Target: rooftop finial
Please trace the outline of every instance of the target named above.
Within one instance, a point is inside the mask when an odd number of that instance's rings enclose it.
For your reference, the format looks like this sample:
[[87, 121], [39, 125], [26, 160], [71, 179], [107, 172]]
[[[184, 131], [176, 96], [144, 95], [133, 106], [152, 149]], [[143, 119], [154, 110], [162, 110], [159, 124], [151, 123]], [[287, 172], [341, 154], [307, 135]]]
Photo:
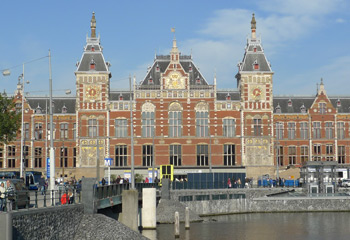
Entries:
[[255, 15], [253, 12], [252, 17], [251, 24], [252, 38], [253, 39], [255, 40], [256, 38], [256, 24]]
[[171, 57], [171, 61], [173, 61], [178, 62], [179, 60], [179, 51], [177, 47], [176, 39], [175, 35], [175, 28], [171, 28], [171, 32], [173, 32], [174, 34], [173, 44], [172, 49], [170, 53]]
[[91, 26], [91, 38], [96, 38], [96, 25], [95, 12], [92, 13]]
[[321, 82], [320, 85], [324, 85], [323, 82], [323, 78], [321, 78]]
[[171, 28], [171, 32], [175, 33], [174, 34], [173, 44], [173, 48], [177, 48], [176, 43], [175, 29], [176, 28]]

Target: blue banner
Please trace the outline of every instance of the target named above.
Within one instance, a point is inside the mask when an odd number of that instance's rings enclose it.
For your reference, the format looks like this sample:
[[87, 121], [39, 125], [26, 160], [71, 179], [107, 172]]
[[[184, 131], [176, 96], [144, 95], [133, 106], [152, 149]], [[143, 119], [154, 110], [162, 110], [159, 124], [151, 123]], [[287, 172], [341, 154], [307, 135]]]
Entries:
[[50, 158], [47, 158], [46, 165], [46, 172], [48, 173], [46, 173], [48, 180], [50, 177]]

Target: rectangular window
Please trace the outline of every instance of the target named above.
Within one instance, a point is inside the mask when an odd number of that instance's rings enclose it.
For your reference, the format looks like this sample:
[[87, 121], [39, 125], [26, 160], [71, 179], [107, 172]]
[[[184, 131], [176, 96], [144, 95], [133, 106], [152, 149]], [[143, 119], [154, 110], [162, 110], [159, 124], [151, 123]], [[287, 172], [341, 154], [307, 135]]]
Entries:
[[14, 146], [8, 146], [7, 149], [7, 153], [8, 159], [7, 164], [8, 162], [7, 167], [10, 168], [14, 168], [16, 167], [15, 162], [16, 147]]
[[309, 154], [308, 147], [309, 146], [301, 146], [301, 163], [308, 161]]
[[337, 138], [340, 139], [344, 139], [345, 137], [345, 123], [343, 122], [337, 122]]
[[317, 144], [314, 144], [313, 147], [313, 161], [321, 161], [321, 145]]
[[39, 140], [43, 139], [43, 132], [42, 123], [35, 123], [35, 127], [34, 132], [35, 140]]
[[293, 122], [289, 122], [288, 125], [288, 139], [291, 139], [289, 140], [295, 139], [295, 130], [296, 124]]
[[338, 146], [338, 163], [341, 164], [345, 164], [345, 146]]
[[97, 119], [89, 119], [88, 122], [88, 136], [91, 137], [97, 137], [98, 135], [98, 130], [97, 132], [98, 126], [98, 124]]
[[295, 165], [296, 163], [296, 147], [294, 146], [290, 146], [288, 149], [289, 165]]
[[127, 145], [116, 145], [115, 148], [115, 166], [121, 166], [119, 167], [126, 166], [127, 166]]
[[277, 160], [280, 166], [283, 166], [284, 165], [284, 161], [283, 156], [284, 155], [283, 150], [283, 146], [278, 146], [277, 149], [277, 154], [278, 158]]
[[182, 164], [181, 149], [181, 145], [170, 145], [170, 164], [174, 165], [175, 166], [181, 166]]
[[235, 129], [236, 131], [235, 119], [223, 119], [223, 136], [226, 137], [235, 137]]
[[325, 125], [326, 138], [329, 139], [333, 139], [333, 122], [326, 122]]
[[155, 129], [155, 125], [154, 127], [155, 121], [155, 113], [153, 112], [142, 112], [142, 136], [145, 137], [153, 137]]
[[262, 120], [260, 119], [253, 119], [253, 132], [254, 136], [261, 136], [262, 132]]
[[77, 164], [77, 148], [74, 147], [73, 150], [73, 167], [75, 168]]
[[333, 145], [326, 145], [326, 156], [327, 154], [326, 159], [326, 161], [333, 161], [334, 156], [333, 153], [334, 155], [333, 149]]
[[63, 139], [68, 139], [68, 123], [64, 123], [60, 124], [60, 138]]
[[283, 139], [283, 122], [277, 122], [276, 125], [276, 139], [281, 140], [279, 139]]
[[170, 111], [169, 114], [169, 137], [181, 137], [182, 135], [182, 112], [180, 111]]
[[196, 112], [196, 136], [199, 137], [208, 137], [209, 127], [209, 113], [207, 112]]
[[300, 125], [300, 138], [305, 140], [308, 139], [308, 123], [306, 122], [301, 122]]
[[3, 148], [1, 146], [0, 151], [0, 168], [3, 168], [4, 166], [3, 162], [4, 158], [3, 152]]
[[[47, 127], [48, 140], [50, 140], [51, 133], [50, 128], [50, 122], [49, 124], [48, 122]], [[55, 139], [55, 129], [56, 129], [55, 125], [57, 124], [53, 123], [53, 139]]]
[[208, 145], [197, 145], [197, 166], [208, 166]]
[[313, 138], [316, 139], [320, 139], [321, 137], [321, 123], [319, 122], [313, 122]]
[[326, 103], [319, 103], [319, 113], [321, 114], [325, 114], [326, 112]]
[[29, 152], [29, 146], [23, 146], [23, 157], [24, 165], [27, 169], [29, 166], [29, 158], [28, 160]]
[[68, 148], [66, 147], [61, 147], [60, 152], [60, 167], [68, 167]]
[[128, 131], [127, 120], [128, 119], [116, 119], [115, 122], [115, 137], [120, 138], [124, 138], [128, 136], [127, 131]]
[[43, 167], [42, 160], [42, 148], [38, 147], [36, 147], [34, 151], [35, 151], [34, 156], [34, 167], [37, 168], [41, 168]]
[[29, 123], [24, 123], [24, 127], [23, 125], [24, 129], [24, 139], [29, 140], [30, 137], [29, 132]]
[[224, 166], [234, 166], [235, 164], [235, 145], [224, 145]]
[[73, 126], [73, 139], [76, 140], [76, 132], [77, 134], [76, 129], [76, 123], [74, 123]]
[[153, 145], [143, 145], [143, 166], [152, 166], [153, 156]]

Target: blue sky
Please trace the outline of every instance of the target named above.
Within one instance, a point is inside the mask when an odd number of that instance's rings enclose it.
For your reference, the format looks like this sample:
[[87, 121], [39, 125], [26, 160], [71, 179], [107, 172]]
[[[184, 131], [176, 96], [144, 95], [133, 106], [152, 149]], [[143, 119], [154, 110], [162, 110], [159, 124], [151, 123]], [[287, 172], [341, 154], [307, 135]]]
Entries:
[[[128, 85], [128, 74], [136, 75], [137, 81], [141, 81], [145, 75], [148, 67], [152, 64], [155, 54], [168, 54], [171, 48], [173, 36], [170, 29], [175, 26], [179, 50], [185, 55], [192, 54], [194, 60], [209, 83], [213, 83], [214, 72], [216, 71], [218, 88], [236, 88], [237, 63], [242, 60], [247, 37], [250, 33], [251, 14], [255, 12], [257, 23], [257, 35], [261, 37], [265, 52], [274, 72], [274, 95], [311, 95], [316, 93], [316, 86], [322, 76], [328, 95], [350, 95], [350, 2], [345, 0], [281, 0], [211, 1], [207, 0], [197, 1], [114, 1], [110, 0], [100, 1], [38, 1], [3, 1], [0, 19], [2, 26], [0, 44], [2, 48], [0, 60], [0, 70], [19, 65], [25, 62], [47, 55], [50, 48], [52, 55], [52, 70], [55, 95], [63, 94], [62, 90], [68, 88], [75, 92], [75, 63], [80, 60], [86, 40], [86, 34], [90, 32], [90, 21], [93, 10], [96, 14], [97, 31], [101, 36], [101, 43], [104, 48], [104, 58], [112, 63], [112, 70], [111, 89], [124, 88]], [[30, 95], [46, 95], [49, 87], [48, 60], [45, 59], [25, 65], [25, 78], [31, 82], [26, 88]], [[22, 66], [13, 68], [10, 76], [6, 77], [0, 75], [0, 89], [12, 94], [16, 87], [18, 77], [22, 71]]]

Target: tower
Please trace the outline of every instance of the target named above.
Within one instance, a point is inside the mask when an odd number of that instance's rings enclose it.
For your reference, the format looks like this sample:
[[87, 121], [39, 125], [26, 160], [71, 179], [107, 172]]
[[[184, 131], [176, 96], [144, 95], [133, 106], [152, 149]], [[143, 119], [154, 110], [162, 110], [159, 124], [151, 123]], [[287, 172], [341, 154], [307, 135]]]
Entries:
[[[109, 130], [108, 125], [108, 118], [110, 82], [111, 74], [109, 70], [110, 64], [104, 60], [103, 49], [100, 43], [100, 37], [96, 35], [96, 24], [95, 13], [93, 13], [91, 21], [91, 36], [86, 38], [86, 43], [81, 59], [77, 64], [77, 70], [75, 71], [76, 79], [76, 121], [77, 145], [79, 145], [79, 158], [78, 165], [83, 172], [85, 168], [95, 168], [99, 166], [96, 164], [97, 154], [99, 154], [100, 165], [102, 165], [104, 157], [109, 155], [108, 141]], [[89, 174], [85, 174], [87, 177]]]
[[236, 77], [241, 100], [241, 116], [242, 122], [241, 126], [242, 136], [242, 164], [247, 167], [247, 176], [255, 177], [260, 173], [272, 173], [274, 164], [273, 151], [273, 113], [272, 104], [273, 98], [272, 94], [273, 74], [269, 63], [266, 58], [263, 48], [261, 44], [261, 39], [256, 38], [256, 21], [253, 13], [251, 24], [251, 37], [247, 39], [247, 43], [244, 56], [242, 62], [238, 64], [239, 71]]

